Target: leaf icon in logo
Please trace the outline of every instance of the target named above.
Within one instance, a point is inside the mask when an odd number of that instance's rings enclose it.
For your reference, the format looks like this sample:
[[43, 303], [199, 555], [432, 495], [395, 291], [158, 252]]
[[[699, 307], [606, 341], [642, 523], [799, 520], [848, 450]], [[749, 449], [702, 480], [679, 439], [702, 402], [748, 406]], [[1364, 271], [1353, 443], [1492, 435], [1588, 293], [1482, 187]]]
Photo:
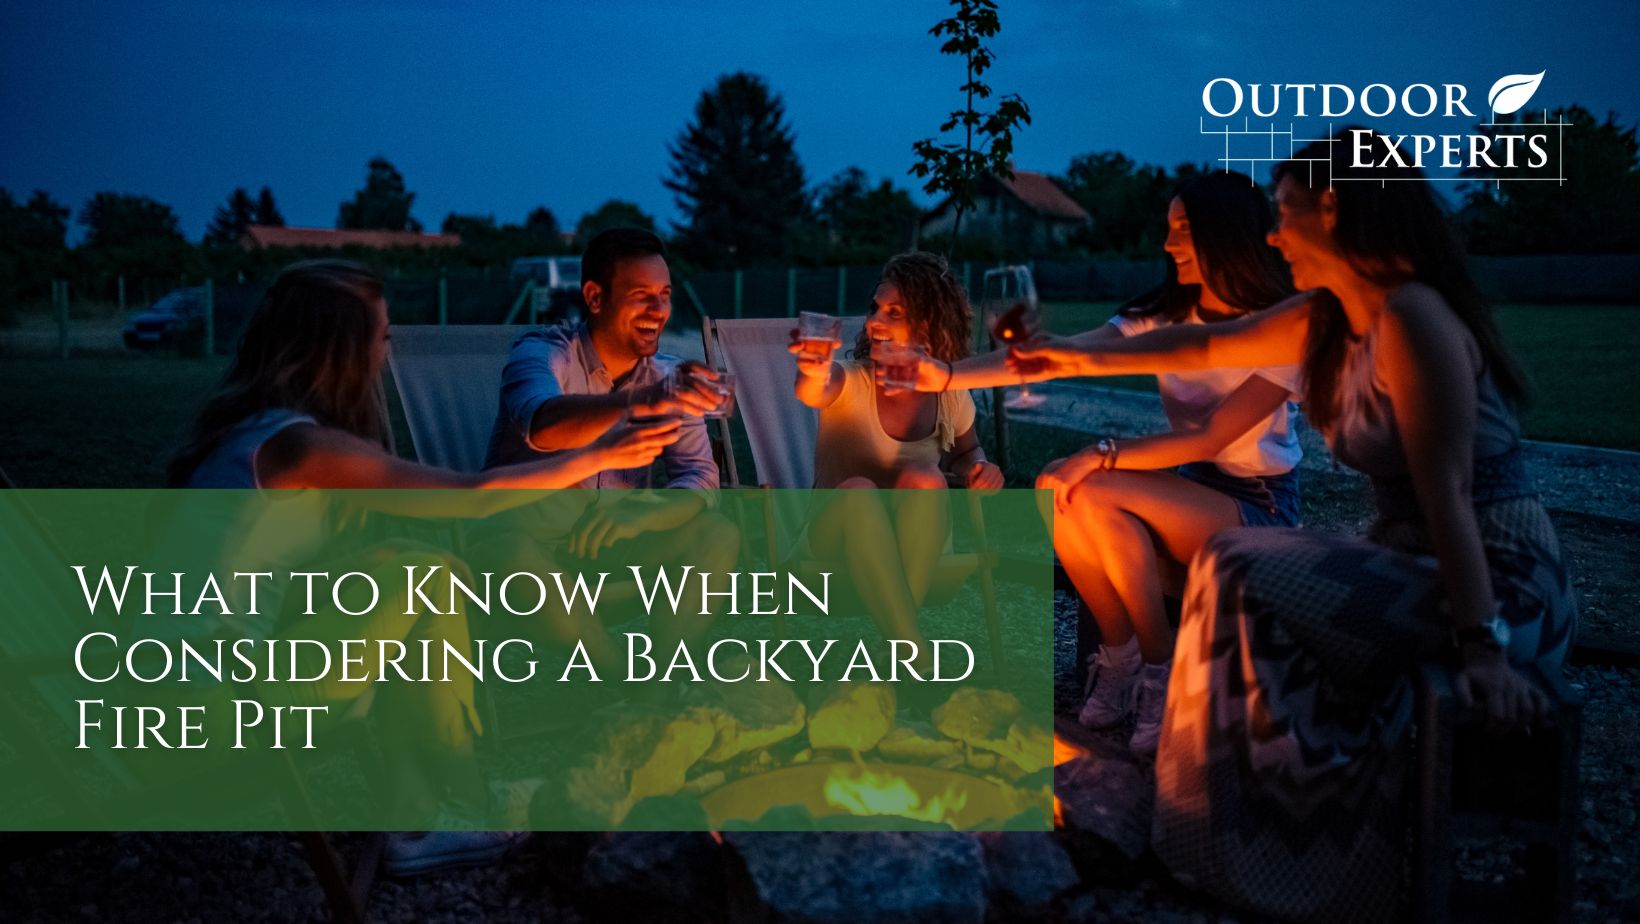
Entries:
[[1533, 96], [1546, 72], [1542, 71], [1535, 75], [1509, 75], [1501, 78], [1493, 84], [1488, 94], [1488, 104], [1495, 114], [1504, 115], [1515, 113], [1524, 107]]

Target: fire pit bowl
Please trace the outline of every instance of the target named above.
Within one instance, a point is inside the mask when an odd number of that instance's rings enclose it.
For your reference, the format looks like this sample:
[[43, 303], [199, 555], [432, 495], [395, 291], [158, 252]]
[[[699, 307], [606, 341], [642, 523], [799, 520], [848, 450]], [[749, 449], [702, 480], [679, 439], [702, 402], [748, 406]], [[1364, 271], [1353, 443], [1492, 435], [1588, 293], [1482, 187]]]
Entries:
[[784, 767], [732, 781], [701, 797], [701, 802], [715, 830], [730, 822], [755, 822], [777, 806], [800, 806], [816, 819], [831, 816], [895, 816], [923, 822], [946, 823], [959, 830], [999, 826], [1029, 806], [1027, 795], [1005, 785], [965, 773], [928, 766], [882, 762], [825, 761]]

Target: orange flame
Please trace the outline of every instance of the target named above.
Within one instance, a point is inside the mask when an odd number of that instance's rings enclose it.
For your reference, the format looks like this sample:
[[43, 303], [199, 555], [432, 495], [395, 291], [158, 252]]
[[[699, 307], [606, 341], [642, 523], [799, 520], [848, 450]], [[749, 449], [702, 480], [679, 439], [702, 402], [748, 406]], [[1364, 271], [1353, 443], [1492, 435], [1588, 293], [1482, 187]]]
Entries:
[[948, 815], [961, 811], [967, 803], [967, 795], [948, 786], [943, 793], [924, 801], [905, 778], [895, 775], [878, 773], [864, 768], [837, 768], [827, 779], [823, 791], [828, 804], [856, 815], [891, 815], [917, 820], [934, 822], [946, 820]]

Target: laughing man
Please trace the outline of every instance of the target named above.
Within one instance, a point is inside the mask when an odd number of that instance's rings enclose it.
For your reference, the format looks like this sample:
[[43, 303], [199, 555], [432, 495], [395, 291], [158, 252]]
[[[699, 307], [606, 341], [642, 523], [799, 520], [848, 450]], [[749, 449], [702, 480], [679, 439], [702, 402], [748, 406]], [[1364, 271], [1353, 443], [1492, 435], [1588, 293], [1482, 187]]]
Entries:
[[[662, 240], [651, 231], [619, 227], [594, 236], [583, 255], [583, 293], [589, 314], [585, 323], [560, 325], [531, 332], [517, 339], [502, 375], [500, 406], [486, 460], [487, 468], [585, 446], [625, 417], [682, 416], [682, 436], [662, 452], [666, 487], [686, 490], [594, 496], [588, 493], [558, 497], [508, 517], [503, 530], [490, 530], [490, 554], [501, 551], [516, 563], [574, 567], [574, 559], [584, 560], [584, 570], [623, 574], [636, 554], [646, 566], [690, 564], [703, 571], [722, 572], [733, 568], [739, 542], [737, 528], [715, 510], [719, 473], [701, 415], [715, 407], [720, 398], [703, 380], [713, 374], [659, 351], [660, 335], [671, 313], [671, 281]], [[549, 628], [558, 642], [583, 642], [596, 664], [618, 664], [620, 652], [593, 613], [556, 613]], [[697, 607], [684, 606], [682, 618], [657, 618], [652, 630], [657, 642], [675, 642], [705, 628]], [[645, 488], [649, 469], [605, 470], [579, 485], [590, 490]], [[670, 387], [667, 373], [681, 370]]]

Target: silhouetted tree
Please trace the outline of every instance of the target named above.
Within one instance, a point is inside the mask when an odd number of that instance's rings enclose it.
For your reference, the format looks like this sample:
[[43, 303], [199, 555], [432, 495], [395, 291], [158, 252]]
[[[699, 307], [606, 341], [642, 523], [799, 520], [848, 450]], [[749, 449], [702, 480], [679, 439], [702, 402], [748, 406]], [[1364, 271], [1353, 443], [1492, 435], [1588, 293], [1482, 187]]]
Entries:
[[277, 206], [273, 195], [269, 187], [263, 186], [258, 196], [254, 212], [254, 223], [258, 225], [282, 227], [286, 224], [285, 220]]
[[236, 188], [230, 195], [226, 203], [217, 208], [203, 238], [205, 244], [230, 245], [237, 243], [251, 224], [256, 223], [256, 203], [243, 188]]
[[582, 216], [576, 225], [576, 237], [583, 246], [591, 237], [604, 230], [617, 227], [637, 227], [649, 230], [655, 230], [654, 218], [643, 212], [634, 202], [612, 199], [605, 202], [593, 211]]
[[94, 195], [81, 210], [78, 222], [87, 228], [86, 247], [108, 247], [145, 243], [156, 240], [181, 242], [182, 238], [178, 218], [169, 206], [145, 196], [101, 192]]
[[88, 229], [82, 246], [75, 251], [74, 257], [84, 278], [96, 279], [104, 285], [120, 274], [144, 282], [139, 291], [150, 294], [156, 286], [174, 286], [178, 278], [188, 270], [199, 270], [198, 253], [183, 239], [177, 217], [169, 206], [145, 196], [102, 192], [94, 195], [81, 210], [77, 221]]
[[826, 236], [830, 262], [879, 262], [909, 246], [921, 213], [908, 192], [885, 180], [873, 188], [864, 170], [850, 166], [819, 186], [814, 192], [814, 213]]
[[786, 121], [783, 100], [757, 75], [741, 72], [721, 77], [695, 104], [693, 120], [669, 148], [672, 160], [671, 175], [664, 184], [676, 194], [676, 202], [685, 219], [678, 237], [679, 248], [701, 265], [742, 265], [786, 257], [794, 230], [807, 215], [804, 172], [794, 149], [794, 134]]
[[19, 302], [45, 299], [50, 291], [50, 280], [63, 274], [67, 265], [66, 231], [70, 210], [43, 191], [35, 191], [26, 204], [17, 202], [6, 189], [0, 187], [0, 327]]
[[498, 232], [496, 221], [493, 215], [464, 215], [450, 212], [441, 224], [441, 233], [461, 235], [465, 240], [471, 237]]
[[1172, 195], [1179, 185], [1207, 171], [1206, 165], [1180, 164], [1171, 173], [1159, 166], [1138, 163], [1121, 152], [1101, 151], [1074, 156], [1064, 175], [1055, 181], [1093, 217], [1091, 225], [1077, 232], [1071, 241], [1075, 246], [1092, 253], [1118, 253], [1133, 256], [1158, 257], [1167, 232], [1165, 216]]
[[524, 228], [532, 237], [540, 241], [543, 246], [556, 247], [560, 242], [560, 228], [558, 220], [552, 211], [544, 206], [538, 206], [529, 212], [525, 219]]
[[421, 231], [423, 226], [410, 215], [415, 195], [407, 191], [403, 177], [397, 169], [383, 157], [377, 156], [369, 161], [365, 186], [354, 194], [352, 201], [341, 203], [336, 226], [342, 229], [368, 229]]
[[[1550, 161], [1537, 170], [1525, 166], [1527, 152], [1522, 148], [1514, 168], [1480, 168], [1465, 172], [1479, 181], [1465, 189], [1465, 202], [1458, 216], [1470, 251], [1491, 254], [1640, 252], [1640, 147], [1634, 126], [1623, 128], [1610, 113], [1600, 122], [1585, 107], [1574, 105], [1552, 111], [1550, 121], [1567, 122], [1562, 143], [1550, 129]], [[1518, 134], [1531, 123], [1516, 121], [1518, 116], [1497, 116], [1498, 127], [1479, 126], [1478, 131], [1490, 134]], [[1528, 178], [1551, 179], [1564, 175], [1568, 182], [1508, 182]]]

